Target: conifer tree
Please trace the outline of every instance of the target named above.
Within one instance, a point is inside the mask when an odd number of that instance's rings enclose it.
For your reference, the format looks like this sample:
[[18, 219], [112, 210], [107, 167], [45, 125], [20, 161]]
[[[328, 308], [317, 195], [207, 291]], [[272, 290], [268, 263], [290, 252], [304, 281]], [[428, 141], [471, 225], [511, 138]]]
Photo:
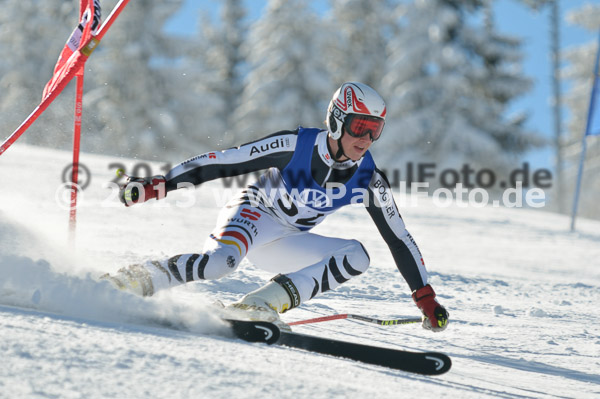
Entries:
[[268, 133], [284, 129], [294, 129], [301, 124], [305, 126], [322, 127], [332, 87], [323, 58], [324, 54], [322, 22], [313, 12], [306, 0], [270, 0], [265, 14], [252, 26], [248, 40], [245, 45], [249, 67], [241, 102], [237, 115], [237, 126], [236, 131], [245, 133], [244, 139], [258, 138]]
[[383, 147], [396, 149], [387, 155], [390, 166], [403, 166], [407, 161], [426, 162], [437, 162], [439, 167], [449, 166], [458, 167], [466, 163], [475, 168], [490, 168], [498, 174], [506, 172], [515, 167], [518, 155], [535, 146], [542, 144], [542, 140], [524, 128], [525, 115], [507, 115], [507, 109], [511, 102], [526, 91], [531, 83], [521, 72], [520, 64], [522, 57], [519, 40], [501, 35], [477, 21], [482, 5], [481, 0], [420, 0], [408, 5], [404, 14], [404, 30], [390, 42], [390, 56], [383, 85], [388, 89], [388, 117], [386, 133], [381, 140], [387, 144]]

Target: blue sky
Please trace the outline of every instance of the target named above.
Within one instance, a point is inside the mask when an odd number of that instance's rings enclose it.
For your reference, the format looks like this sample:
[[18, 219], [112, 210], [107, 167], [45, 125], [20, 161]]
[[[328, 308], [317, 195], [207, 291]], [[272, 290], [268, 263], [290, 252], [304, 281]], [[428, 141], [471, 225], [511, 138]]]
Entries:
[[[552, 88], [551, 79], [552, 75], [550, 53], [550, 13], [549, 6], [538, 11], [533, 11], [523, 6], [516, 0], [494, 0], [496, 26], [500, 32], [521, 38], [523, 42], [524, 62], [524, 73], [533, 80], [533, 87], [527, 95], [514, 102], [511, 110], [528, 112], [529, 116], [528, 127], [549, 138], [554, 138], [553, 117], [551, 106]], [[180, 34], [193, 34], [197, 28], [198, 15], [201, 11], [213, 16], [217, 15], [220, 3], [216, 0], [186, 0], [185, 5], [166, 27], [168, 31]], [[561, 48], [577, 45], [596, 40], [597, 35], [566, 23], [564, 17], [568, 11], [579, 8], [591, 0], [561, 0], [560, 4], [561, 20]], [[523, 162], [530, 162], [532, 168], [554, 168], [554, 154], [551, 148], [532, 152], [523, 157]], [[267, 1], [263, 0], [246, 1], [250, 19], [255, 19], [259, 17]], [[324, 12], [326, 8], [326, 0], [314, 2], [317, 12]], [[566, 107], [563, 111], [563, 133], [569, 116]], [[562, 86], [563, 95], [568, 88], [567, 84]]]
[[[495, 0], [495, 7], [497, 14], [496, 21], [499, 31], [523, 38], [524, 62], [524, 71], [533, 81], [533, 87], [527, 95], [515, 102], [514, 109], [527, 111], [530, 116], [528, 126], [547, 137], [554, 138], [553, 116], [551, 107], [552, 91], [552, 74], [550, 52], [550, 12], [549, 7], [537, 12], [528, 9], [520, 5], [514, 0]], [[562, 19], [560, 35], [561, 49], [596, 40], [597, 34], [569, 24], [563, 20], [568, 11], [580, 8], [591, 0], [562, 0], [559, 5]], [[529, 154], [527, 158], [533, 166], [554, 168], [554, 155], [553, 150], [547, 149]], [[569, 115], [567, 109], [563, 107], [563, 135]], [[563, 83], [562, 90], [563, 96], [569, 86]]]

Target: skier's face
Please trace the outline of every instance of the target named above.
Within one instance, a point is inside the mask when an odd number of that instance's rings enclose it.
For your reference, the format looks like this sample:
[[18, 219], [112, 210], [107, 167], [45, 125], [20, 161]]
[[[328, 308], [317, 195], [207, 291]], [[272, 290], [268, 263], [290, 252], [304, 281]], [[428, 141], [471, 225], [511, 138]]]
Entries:
[[372, 142], [369, 135], [361, 137], [353, 137], [349, 134], [343, 134], [342, 137], [341, 142], [345, 155], [354, 161], [359, 160], [366, 152], [369, 148], [371, 146]]

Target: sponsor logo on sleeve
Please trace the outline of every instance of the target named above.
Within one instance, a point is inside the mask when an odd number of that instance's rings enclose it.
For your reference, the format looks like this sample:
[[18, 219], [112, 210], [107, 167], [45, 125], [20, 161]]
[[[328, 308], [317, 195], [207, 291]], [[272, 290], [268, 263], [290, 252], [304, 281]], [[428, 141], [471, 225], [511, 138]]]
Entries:
[[389, 198], [389, 194], [386, 187], [383, 185], [381, 179], [378, 179], [374, 184], [375, 191], [379, 194], [379, 196], [383, 202], [387, 202]]
[[381, 205], [385, 210], [388, 219], [390, 219], [397, 215], [396, 208], [390, 191], [388, 187], [386, 187], [379, 178], [374, 184], [375, 191], [379, 196], [382, 203]]
[[253, 220], [251, 221], [256, 221], [261, 217], [261, 213], [251, 210], [247, 208], [243, 208], [241, 212], [240, 211], [240, 216], [241, 216], [246, 219]]
[[261, 154], [270, 150], [282, 148], [286, 147], [290, 147], [290, 143], [289, 138], [278, 138], [268, 143], [259, 145], [252, 145], [250, 152], [250, 156], [257, 154]]
[[202, 159], [206, 159], [208, 156], [208, 154], [203, 154], [199, 155], [184, 161], [184, 162], [181, 163], [181, 165], [185, 165], [198, 160]]

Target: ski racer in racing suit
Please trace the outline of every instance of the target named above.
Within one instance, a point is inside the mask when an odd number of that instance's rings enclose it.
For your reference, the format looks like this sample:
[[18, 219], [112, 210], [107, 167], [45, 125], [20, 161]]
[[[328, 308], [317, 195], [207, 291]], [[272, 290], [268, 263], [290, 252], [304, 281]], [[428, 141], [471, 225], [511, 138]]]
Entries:
[[394, 200], [386, 177], [376, 166], [368, 148], [380, 137], [384, 124], [386, 109], [384, 101], [375, 90], [361, 83], [346, 82], [336, 91], [329, 105], [326, 120], [327, 129], [299, 128], [293, 131], [281, 131], [259, 140], [225, 150], [206, 153], [190, 159], [176, 166], [165, 176], [133, 178], [121, 189], [120, 198], [127, 206], [154, 198], [161, 199], [169, 192], [189, 184], [198, 185], [211, 180], [266, 170], [255, 183], [248, 186], [222, 209], [215, 228], [206, 240], [202, 252], [178, 255], [159, 261], [155, 260], [121, 269], [116, 275], [107, 277], [120, 288], [130, 290], [142, 295], [151, 295], [156, 291], [192, 281], [221, 278], [233, 272], [245, 257], [258, 267], [278, 273], [268, 284], [250, 293], [233, 305], [240, 308], [255, 308], [282, 313], [308, 301], [319, 294], [336, 288], [349, 279], [366, 271], [369, 265], [369, 254], [359, 241], [321, 236], [309, 231], [342, 206], [362, 202], [388, 246], [399, 270], [411, 289], [413, 299], [423, 314], [423, 327], [435, 331], [445, 330], [448, 320], [448, 311], [437, 302], [434, 290], [427, 282], [427, 273], [422, 256], [415, 242], [406, 229]]

